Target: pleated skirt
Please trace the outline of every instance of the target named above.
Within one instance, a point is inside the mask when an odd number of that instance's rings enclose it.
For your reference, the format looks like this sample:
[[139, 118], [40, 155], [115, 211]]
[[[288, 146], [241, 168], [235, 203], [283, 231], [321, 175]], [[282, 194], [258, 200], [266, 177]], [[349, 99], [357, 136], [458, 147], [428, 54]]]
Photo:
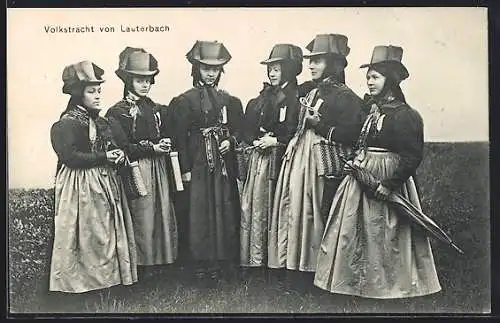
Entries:
[[145, 183], [148, 194], [144, 196], [129, 201], [137, 246], [138, 261], [138, 265], [152, 265], [171, 264], [177, 259], [178, 237], [177, 226], [174, 207], [171, 190], [175, 188], [170, 187], [168, 167], [166, 158], [162, 156], [146, 158], [138, 160], [141, 173]]
[[[323, 289], [335, 293], [382, 299], [414, 297], [435, 293], [441, 290], [428, 237], [421, 232], [416, 230], [411, 221], [384, 202], [366, 194], [355, 178], [349, 174], [343, 181], [337, 191], [329, 214], [321, 244], [314, 284]], [[369, 149], [361, 165], [381, 180], [391, 177], [399, 162], [399, 158], [396, 154], [378, 149]], [[419, 209], [421, 207], [414, 180], [410, 177], [398, 191]]]
[[317, 256], [324, 228], [324, 224], [321, 215], [321, 206], [324, 183], [323, 177], [318, 176], [317, 162], [312, 153], [312, 146], [322, 138], [309, 128], [296, 140], [292, 139], [289, 145], [294, 145], [295, 149], [292, 154], [284, 159], [277, 181], [268, 239], [269, 239], [268, 252], [268, 267], [273, 268], [283, 268], [308, 272], [315, 272]]
[[77, 293], [106, 288], [119, 284], [130, 285], [137, 281], [137, 263], [136, 246], [131, 216], [125, 195], [123, 186], [115, 171], [107, 167], [99, 167], [88, 169], [72, 169], [63, 165], [56, 175], [55, 194], [55, 230], [50, 273], [49, 290], [73, 293]]

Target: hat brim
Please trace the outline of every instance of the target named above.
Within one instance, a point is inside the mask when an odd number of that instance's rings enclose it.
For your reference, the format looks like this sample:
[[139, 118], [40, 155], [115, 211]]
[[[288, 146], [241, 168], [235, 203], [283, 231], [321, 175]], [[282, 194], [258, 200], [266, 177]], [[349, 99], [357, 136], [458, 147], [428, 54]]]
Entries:
[[88, 80], [84, 81], [80, 81], [69, 84], [67, 84], [63, 85], [62, 90], [63, 93], [72, 95], [75, 94], [75, 89], [79, 88], [81, 86], [86, 86], [99, 85], [105, 82], [105, 80]]
[[202, 64], [212, 66], [221, 66], [227, 64], [229, 61], [229, 59], [193, 59], [189, 61], [193, 64], [195, 63]]
[[275, 58], [267, 59], [265, 60], [260, 62], [260, 64], [266, 65], [274, 63], [286, 61], [288, 59], [284, 58], [281, 58], [277, 57], [279, 58]]
[[402, 81], [409, 77], [409, 72], [403, 63], [402, 63], [398, 61], [382, 61], [380, 62], [363, 64], [359, 67], [362, 68], [372, 68], [372, 67], [376, 68], [376, 66], [385, 65], [391, 67], [389, 68], [394, 68], [399, 75]]
[[157, 69], [153, 71], [139, 71], [129, 70], [119, 69], [115, 71], [115, 73], [121, 80], [125, 82], [127, 76], [156, 76], [159, 72], [159, 70]]
[[[322, 55], [326, 55], [330, 54], [337, 55], [339, 54], [336, 54], [328, 52], [311, 52], [313, 53], [305, 54], [303, 56], [304, 58], [308, 58]], [[343, 55], [338, 55], [341, 56]]]
[[159, 70], [147, 71], [142, 71], [128, 70], [124, 70], [122, 71], [128, 74], [142, 76], [153, 76], [159, 73]]
[[308, 58], [316, 56], [327, 55], [331, 55], [341, 57], [345, 59], [346, 59], [346, 56], [341, 54], [330, 52], [311, 52], [313, 53], [305, 54], [303, 56], [304, 58]]

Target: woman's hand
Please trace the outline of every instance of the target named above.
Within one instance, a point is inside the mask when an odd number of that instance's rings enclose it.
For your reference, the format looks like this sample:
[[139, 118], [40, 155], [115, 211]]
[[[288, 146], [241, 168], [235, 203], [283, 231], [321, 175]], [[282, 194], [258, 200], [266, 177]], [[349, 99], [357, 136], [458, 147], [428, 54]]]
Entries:
[[222, 141], [219, 147], [219, 150], [222, 155], [226, 154], [230, 149], [230, 144], [229, 140], [225, 140], [223, 141]]
[[161, 154], [169, 153], [170, 151], [170, 146], [167, 145], [163, 143], [153, 144], [153, 149], [156, 153]]
[[106, 157], [108, 161], [114, 163], [118, 163], [122, 161], [125, 157], [125, 153], [120, 149], [114, 149], [106, 152]]
[[182, 181], [185, 182], [190, 182], [191, 180], [191, 172], [187, 172], [181, 175], [181, 177]]
[[392, 192], [391, 190], [381, 184], [379, 184], [376, 191], [375, 192], [375, 197], [382, 200], [387, 200], [391, 194]]
[[259, 139], [257, 144], [256, 146], [261, 149], [265, 149], [269, 147], [276, 146], [277, 144], [277, 138], [272, 136], [266, 135]]
[[306, 125], [314, 127], [315, 126], [319, 123], [320, 119], [320, 117], [319, 113], [315, 112], [316, 113], [311, 114], [308, 112], [305, 117], [305, 119]]
[[353, 167], [353, 162], [352, 160], [348, 160], [344, 165], [343, 169], [343, 173], [347, 174], [351, 174], [353, 172], [352, 165]]

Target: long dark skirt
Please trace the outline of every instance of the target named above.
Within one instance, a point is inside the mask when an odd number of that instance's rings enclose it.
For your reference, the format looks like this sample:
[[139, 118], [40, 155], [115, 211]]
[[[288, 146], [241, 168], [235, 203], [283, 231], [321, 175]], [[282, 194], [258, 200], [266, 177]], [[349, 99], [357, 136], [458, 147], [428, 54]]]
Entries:
[[239, 259], [239, 237], [240, 203], [236, 177], [230, 171], [227, 176], [223, 174], [221, 161], [216, 158], [214, 170], [210, 170], [208, 166], [204, 144], [198, 143], [199, 148], [193, 151], [195, 157], [191, 172], [190, 195], [190, 202], [188, 220], [189, 233], [188, 237], [189, 249], [192, 260], [212, 263], [225, 262], [237, 263]]

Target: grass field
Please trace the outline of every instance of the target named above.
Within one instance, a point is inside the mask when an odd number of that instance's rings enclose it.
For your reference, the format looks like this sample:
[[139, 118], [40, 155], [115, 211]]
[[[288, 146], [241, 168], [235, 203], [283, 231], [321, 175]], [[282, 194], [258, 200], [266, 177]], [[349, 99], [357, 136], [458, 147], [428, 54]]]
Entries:
[[259, 273], [250, 273], [238, 282], [218, 281], [215, 286], [205, 286], [202, 281], [194, 280], [188, 271], [178, 266], [163, 266], [155, 269], [150, 277], [128, 287], [114, 287], [110, 289], [78, 295], [51, 294], [46, 291], [47, 254], [51, 219], [53, 215], [53, 190], [9, 190], [9, 251], [10, 313], [25, 313], [69, 312], [78, 313], [251, 313], [393, 313], [409, 312], [444, 313], [486, 313], [490, 311], [490, 238], [489, 187], [489, 147], [487, 143], [430, 143], [426, 145], [424, 160], [417, 175], [424, 212], [432, 216], [450, 234], [466, 254], [462, 256], [441, 243], [433, 241], [434, 255], [443, 291], [434, 295], [414, 299], [389, 301], [366, 300], [330, 294], [314, 287], [305, 291], [296, 286], [288, 286], [268, 281]]

